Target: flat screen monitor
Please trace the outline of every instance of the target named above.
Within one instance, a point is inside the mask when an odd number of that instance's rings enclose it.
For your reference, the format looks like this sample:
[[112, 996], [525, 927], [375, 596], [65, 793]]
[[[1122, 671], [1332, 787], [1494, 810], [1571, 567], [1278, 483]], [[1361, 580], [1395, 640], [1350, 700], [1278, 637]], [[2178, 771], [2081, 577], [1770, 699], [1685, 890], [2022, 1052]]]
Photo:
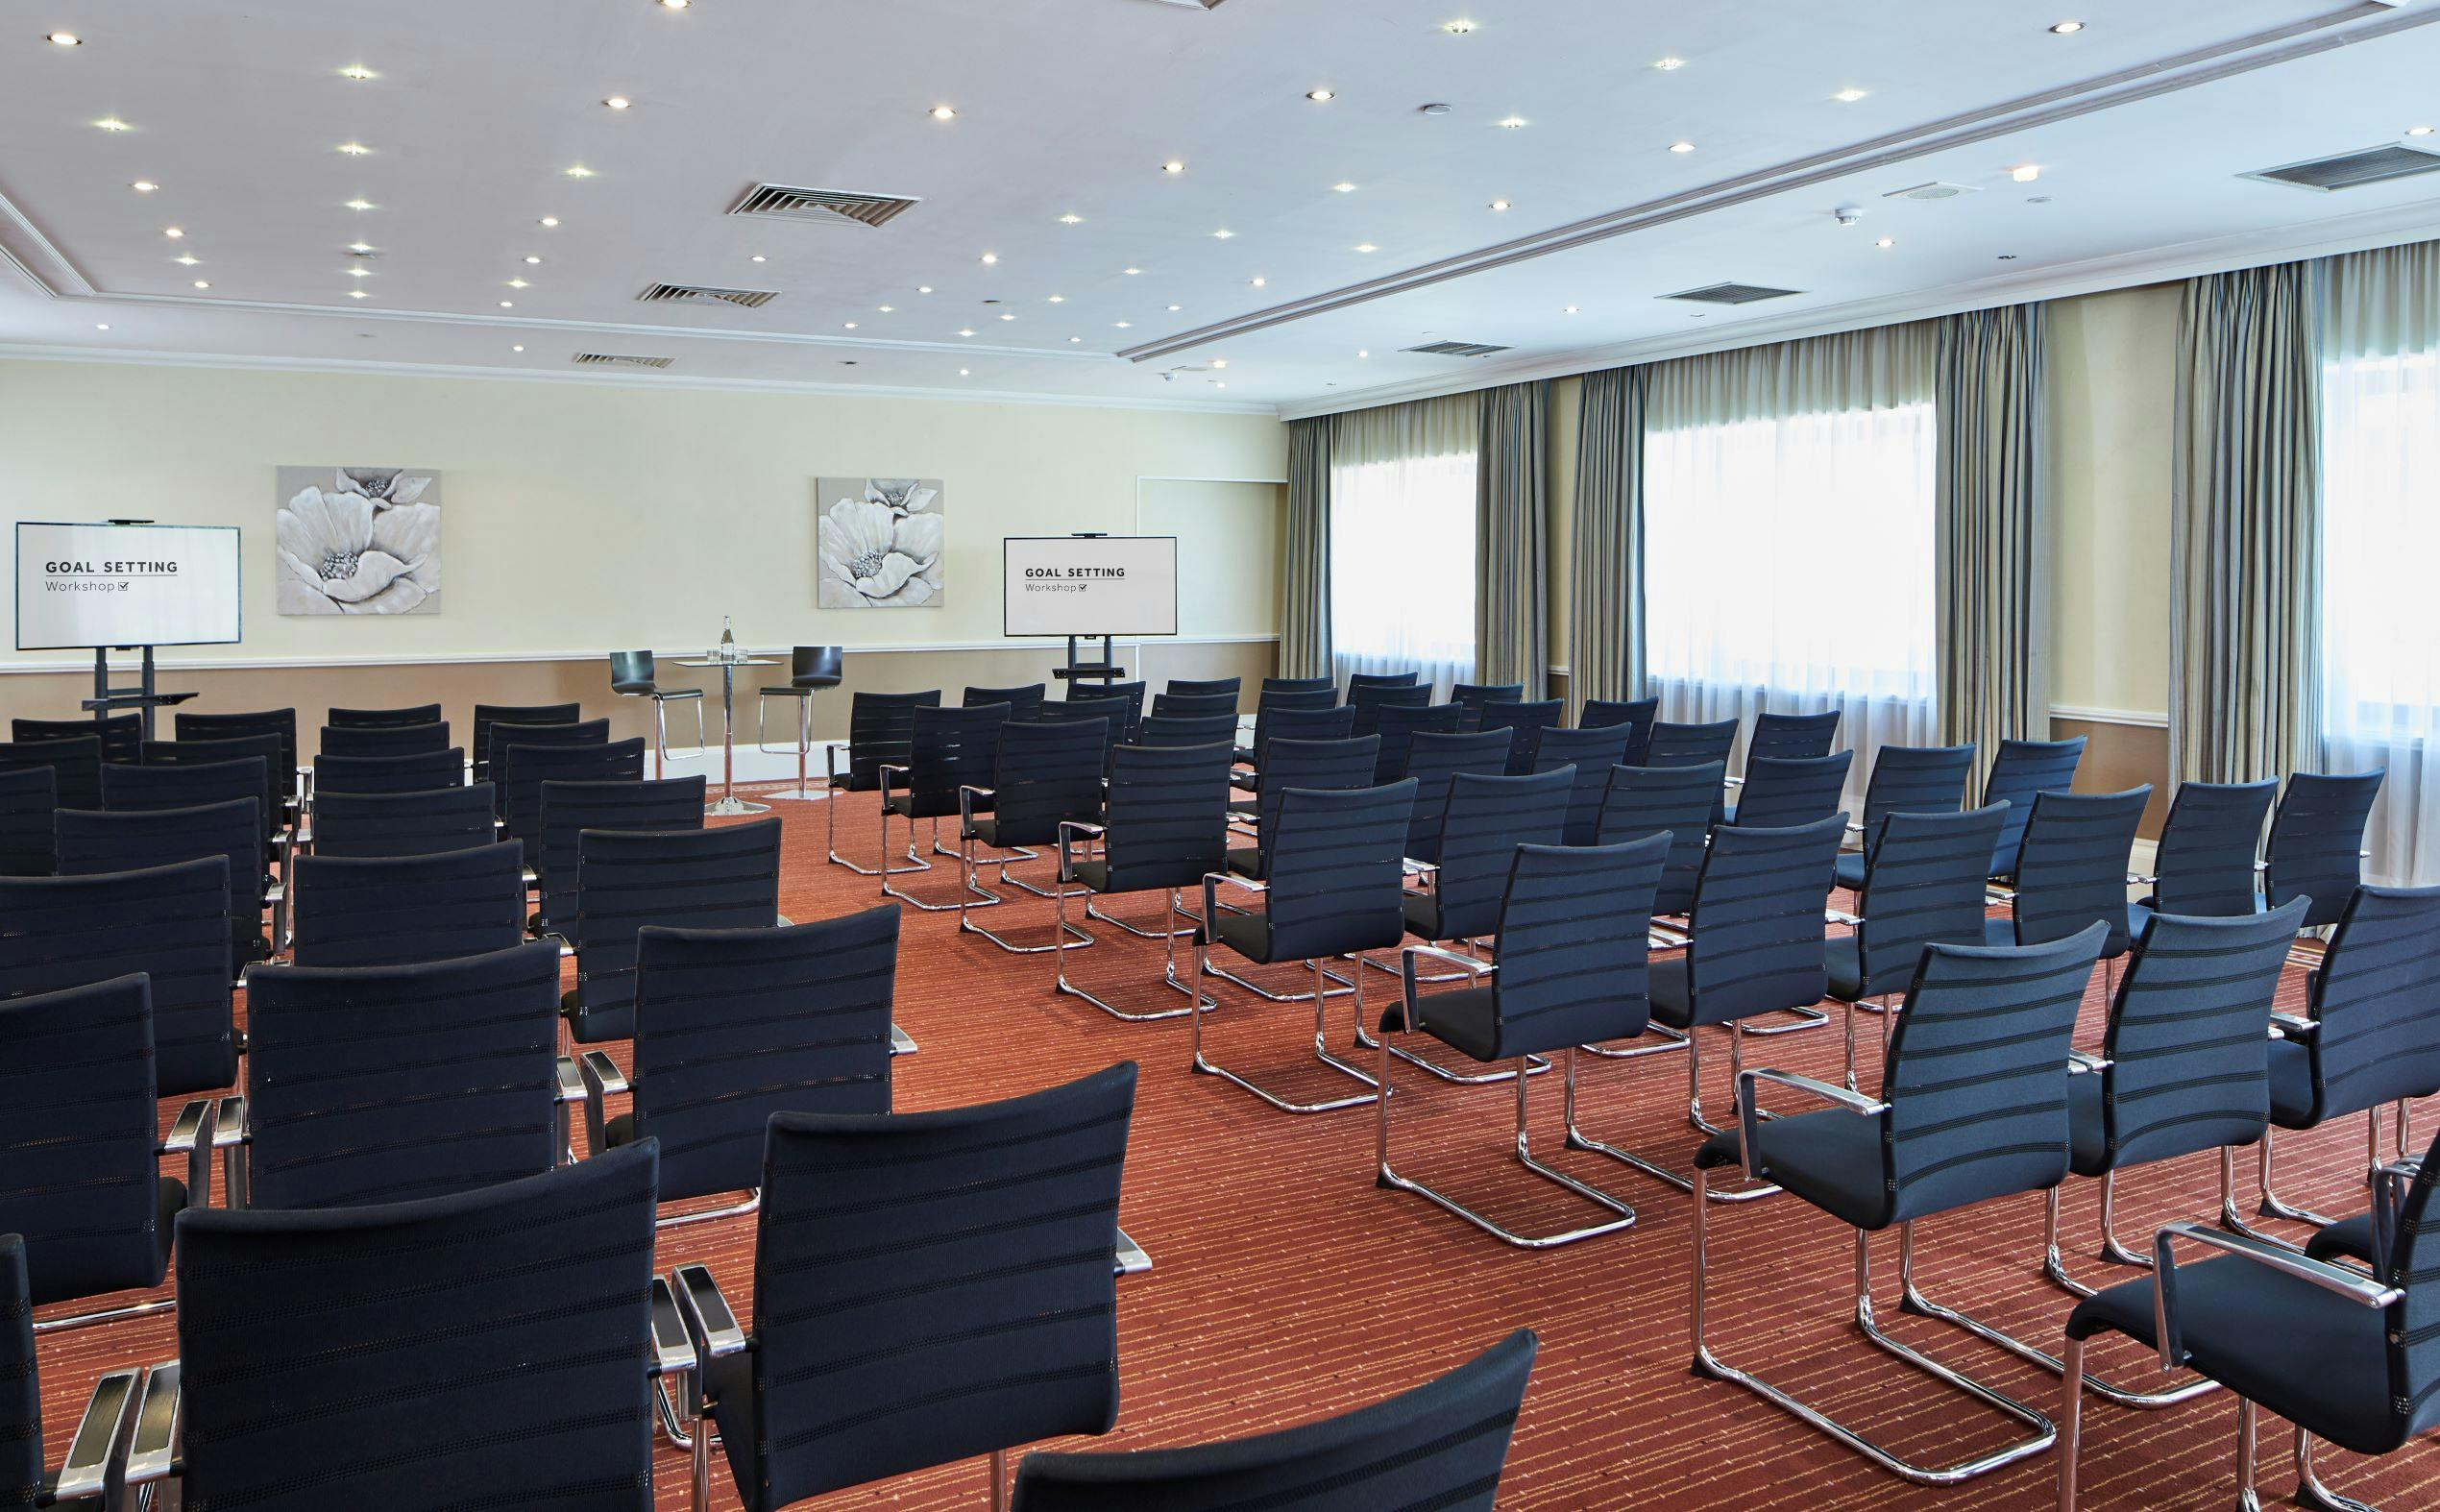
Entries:
[[1005, 632], [1012, 636], [1170, 636], [1178, 634], [1177, 538], [1164, 536], [1053, 536], [1005, 538]]
[[15, 529], [16, 648], [22, 650], [238, 643], [242, 639], [240, 533], [237, 526], [207, 526], [18, 522]]

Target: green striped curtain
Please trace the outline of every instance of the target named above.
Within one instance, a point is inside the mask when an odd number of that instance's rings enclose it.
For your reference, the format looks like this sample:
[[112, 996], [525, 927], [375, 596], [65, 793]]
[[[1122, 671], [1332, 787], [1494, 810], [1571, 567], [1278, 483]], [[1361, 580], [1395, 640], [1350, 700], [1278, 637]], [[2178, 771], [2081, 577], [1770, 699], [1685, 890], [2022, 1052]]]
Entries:
[[1283, 569], [1279, 675], [1292, 677], [1323, 676], [1332, 672], [1330, 611], [1330, 519], [1331, 416], [1290, 421], [1287, 497], [1283, 537]]
[[1986, 768], [2003, 739], [2048, 739], [2049, 539], [2047, 494], [2048, 433], [2042, 305], [2022, 305], [1954, 315], [1940, 321], [1935, 391], [1939, 433], [1936, 514], [1938, 708], [1943, 744], [1974, 744]]
[[1523, 683], [1527, 700], [1545, 697], [1548, 683], [1546, 546], [1548, 385], [1538, 381], [1485, 390], [1482, 394], [1476, 500], [1476, 679], [1482, 683]]
[[1643, 591], [1645, 371], [1639, 366], [1590, 373], [1583, 379], [1571, 582], [1569, 646], [1571, 720], [1589, 699], [1626, 699], [1642, 695], [1645, 671], [1645, 603]]

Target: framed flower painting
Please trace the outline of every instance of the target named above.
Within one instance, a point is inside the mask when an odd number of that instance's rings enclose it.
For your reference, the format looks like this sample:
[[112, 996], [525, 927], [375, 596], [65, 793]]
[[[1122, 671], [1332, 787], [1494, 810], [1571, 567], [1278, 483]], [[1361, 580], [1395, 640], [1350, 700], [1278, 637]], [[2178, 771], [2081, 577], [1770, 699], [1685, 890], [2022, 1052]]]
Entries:
[[940, 479], [893, 477], [820, 478], [817, 481], [817, 606], [824, 609], [939, 607], [943, 603], [942, 567], [944, 543], [943, 488]]
[[428, 614], [439, 612], [442, 478], [433, 470], [356, 467], [281, 467], [277, 470], [277, 604], [281, 616]]

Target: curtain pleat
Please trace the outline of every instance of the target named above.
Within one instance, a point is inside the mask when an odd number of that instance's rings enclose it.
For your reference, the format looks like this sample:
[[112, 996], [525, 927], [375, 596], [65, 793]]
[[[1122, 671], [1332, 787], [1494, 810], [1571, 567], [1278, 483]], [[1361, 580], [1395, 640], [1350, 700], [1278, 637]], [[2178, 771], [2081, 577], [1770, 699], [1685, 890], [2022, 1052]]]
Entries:
[[1331, 671], [1330, 517], [1332, 416], [1289, 422], [1288, 481], [1283, 541], [1284, 569], [1281, 592], [1280, 675], [1299, 678], [1325, 675]]
[[1476, 535], [1476, 681], [1524, 684], [1528, 700], [1541, 697], [1548, 685], [1546, 546], [1548, 384], [1538, 381], [1485, 390], [1482, 394]]
[[1644, 488], [1645, 373], [1639, 366], [1592, 373], [1583, 378], [1568, 649], [1571, 720], [1589, 699], [1626, 699], [1641, 696], [1645, 681]]
[[1986, 768], [2002, 739], [2048, 739], [2049, 547], [2043, 306], [2021, 305], [1949, 316], [1940, 322], [1935, 392], [1939, 430], [1936, 525], [1938, 703], [1942, 744], [1973, 743]]

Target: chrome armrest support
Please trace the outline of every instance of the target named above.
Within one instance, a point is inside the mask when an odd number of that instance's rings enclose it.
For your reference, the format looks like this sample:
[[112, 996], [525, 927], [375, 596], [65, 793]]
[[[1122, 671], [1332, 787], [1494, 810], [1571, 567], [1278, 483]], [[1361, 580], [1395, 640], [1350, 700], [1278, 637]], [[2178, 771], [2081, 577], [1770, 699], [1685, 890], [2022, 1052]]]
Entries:
[[[1203, 926], [1207, 942], [1216, 938], [1213, 927], [1222, 905], [1217, 900], [1217, 883], [1228, 883], [1247, 891], [1267, 892], [1267, 884], [1224, 872], [1209, 872], [1205, 874], [1202, 884], [1203, 901]], [[1229, 906], [1232, 913], [1250, 914], [1250, 910]]]
[[1423, 1027], [1417, 963], [1418, 957], [1427, 957], [1463, 968], [1476, 979], [1495, 974], [1499, 968], [1495, 962], [1485, 962], [1433, 945], [1408, 945], [1402, 951], [1401, 969], [1403, 995], [1403, 1022], [1405, 1032], [1414, 1033]]
[[902, 765], [881, 765], [876, 769], [880, 795], [883, 807], [886, 811], [891, 795], [891, 779], [893, 772], [903, 779], [909, 772], [909, 768]]
[[1733, 788], [1742, 788], [1745, 783], [1745, 778], [1742, 776], [1724, 776], [1722, 785]]
[[2366, 1308], [2384, 1308], [2403, 1299], [2403, 1289], [2372, 1280], [2359, 1272], [2311, 1258], [2283, 1245], [2195, 1222], [2180, 1222], [2160, 1228], [2154, 1238], [2156, 1338], [2163, 1370], [2177, 1370], [2186, 1359], [2177, 1319], [2174, 1241], [2184, 1239], [2233, 1255], [2306, 1282]]
[[1767, 1082], [1804, 1092], [1860, 1116], [1878, 1116], [1888, 1111], [1890, 1104], [1813, 1078], [1767, 1067], [1743, 1069], [1738, 1076], [1736, 1110], [1741, 1138], [1741, 1157], [1747, 1179], [1758, 1182], [1765, 1180], [1756, 1164], [1761, 1118], [1756, 1090], [1758, 1083]]
[[657, 1378], [664, 1378], [694, 1370], [699, 1361], [669, 1282], [664, 1279], [655, 1277], [651, 1286], [650, 1322], [654, 1355], [648, 1374]]
[[2272, 1037], [2295, 1039], [2308, 1036], [2317, 1033], [2320, 1026], [2317, 1021], [2291, 1014], [2275, 1012], [2271, 1016]]
[[1436, 877], [1440, 864], [1401, 857], [1403, 875], [1410, 877], [1420, 876]]
[[176, 1473], [176, 1456], [181, 1420], [180, 1362], [173, 1360], [152, 1367], [146, 1377], [119, 1482], [127, 1487], [154, 1484], [166, 1480]]
[[972, 836], [974, 820], [974, 800], [979, 797], [986, 798], [994, 796], [995, 789], [967, 784], [961, 784], [958, 791], [960, 814], [960, 834], [962, 838]]
[[2126, 875], [2126, 881], [2128, 885], [2158, 886], [2158, 880], [2157, 876], [2129, 871]]
[[129, 1445], [140, 1398], [141, 1370], [126, 1369], [106, 1373], [96, 1383], [73, 1435], [52, 1491], [57, 1505], [103, 1496]]
[[2115, 1064], [2113, 1060], [2071, 1048], [2068, 1054], [2068, 1068], [2071, 1075], [2097, 1073]]
[[1860, 927], [1864, 921], [1861, 916], [1836, 910], [1824, 908], [1823, 915], [1826, 922], [1841, 924], [1853, 928]]
[[1088, 839], [1106, 836], [1106, 826], [1088, 821], [1061, 820], [1058, 826], [1058, 877], [1062, 885], [1073, 881], [1071, 841], [1078, 838]]
[[168, 1135], [158, 1148], [159, 1155], [183, 1155], [185, 1158], [186, 1207], [193, 1208], [208, 1207], [211, 1183], [211, 1154], [219, 1142], [217, 1123], [221, 1106], [208, 1099], [195, 1099], [182, 1106]]

